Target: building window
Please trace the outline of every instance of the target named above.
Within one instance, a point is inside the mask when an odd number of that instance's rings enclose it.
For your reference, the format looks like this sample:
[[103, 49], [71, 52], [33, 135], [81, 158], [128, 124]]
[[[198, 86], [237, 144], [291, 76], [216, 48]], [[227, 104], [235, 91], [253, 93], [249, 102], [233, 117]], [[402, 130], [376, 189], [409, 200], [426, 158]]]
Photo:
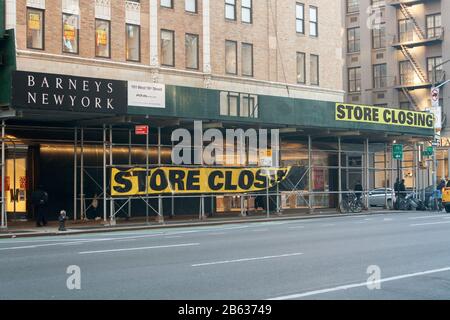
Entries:
[[249, 23], [251, 24], [253, 22], [252, 9], [252, 0], [241, 0], [241, 18], [242, 22]]
[[387, 47], [386, 46], [386, 39], [385, 24], [383, 23], [379, 25], [379, 28], [376, 28], [372, 30], [372, 45], [373, 49], [378, 49]]
[[225, 0], [225, 18], [229, 20], [236, 20], [236, 0]]
[[398, 21], [399, 36], [399, 41], [402, 42], [406, 42], [413, 41], [414, 39], [414, 28], [413, 21], [410, 19], [404, 19]]
[[126, 59], [130, 61], [140, 61], [140, 26], [136, 25], [128, 24], [126, 26]]
[[371, 2], [372, 6], [377, 7], [385, 6], [386, 2], [386, 0], [371, 0]]
[[427, 38], [437, 38], [441, 36], [442, 34], [442, 29], [441, 14], [439, 13], [440, 14], [427, 15], [426, 20]]
[[299, 52], [297, 52], [297, 83], [304, 84], [306, 83], [306, 57], [305, 53]]
[[185, 58], [186, 68], [189, 69], [193, 69], [198, 70], [199, 68], [199, 37], [198, 35], [190, 34], [186, 34], [185, 37]]
[[253, 45], [251, 44], [246, 43], [242, 43], [241, 48], [242, 69], [241, 71], [243, 76], [253, 76]]
[[174, 35], [174, 31], [168, 30], [161, 30], [161, 51], [162, 65], [174, 67], [175, 65], [175, 54]]
[[347, 0], [347, 13], [354, 13], [359, 11], [359, 0]]
[[226, 73], [228, 74], [232, 74], [236, 75], [237, 73], [237, 42], [228, 40], [226, 40], [225, 47], [225, 53]]
[[380, 64], [378, 65], [374, 65], [373, 68], [373, 86], [375, 89], [386, 88], [387, 86], [387, 65], [385, 64]]
[[220, 92], [220, 115], [225, 116], [253, 118], [258, 118], [258, 105], [257, 101], [258, 99], [256, 95], [246, 94], [234, 92]]
[[356, 28], [349, 28], [347, 31], [347, 44], [348, 52], [350, 53], [359, 52], [360, 50], [360, 28], [358, 27]]
[[300, 3], [296, 3], [296, 32], [299, 33], [304, 34], [305, 32], [305, 25], [304, 8], [304, 4]]
[[63, 38], [63, 52], [76, 54], [78, 53], [79, 33], [79, 18], [77, 15], [67, 14], [63, 14], [62, 18]]
[[310, 30], [309, 31], [310, 36], [314, 37], [318, 37], [318, 8], [314, 6], [310, 6], [309, 13], [309, 20], [310, 18], [309, 26]]
[[101, 57], [108, 58], [110, 57], [110, 21], [106, 20], [97, 19], [95, 20], [96, 28], [96, 44], [95, 53], [97, 57]]
[[45, 23], [44, 10], [35, 9], [27, 8], [27, 48], [44, 50], [44, 35]]
[[173, 8], [173, 0], [161, 0], [160, 4], [162, 6], [160, 7]]
[[412, 64], [408, 60], [406, 61], [400, 61], [399, 63], [400, 83], [402, 85], [410, 85], [414, 84], [414, 70]]
[[310, 55], [310, 77], [311, 85], [319, 85], [319, 56], [317, 55]]
[[427, 59], [428, 80], [433, 83], [436, 83], [442, 81], [444, 72], [442, 62], [442, 57], [432, 57]]
[[355, 68], [349, 68], [348, 71], [348, 91], [352, 93], [355, 92], [360, 92], [361, 90], [361, 70], [360, 66]]
[[197, 13], [197, 0], [185, 0], [185, 9], [187, 12], [196, 13]]

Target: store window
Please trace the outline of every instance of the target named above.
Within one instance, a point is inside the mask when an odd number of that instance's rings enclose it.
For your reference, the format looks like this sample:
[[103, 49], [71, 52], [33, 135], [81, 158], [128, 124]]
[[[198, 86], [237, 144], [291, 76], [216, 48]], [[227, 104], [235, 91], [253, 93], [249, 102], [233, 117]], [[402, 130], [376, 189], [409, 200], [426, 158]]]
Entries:
[[136, 25], [128, 24], [126, 26], [126, 59], [130, 61], [136, 61], [136, 62], [140, 61], [140, 26]]
[[97, 19], [95, 20], [96, 28], [96, 42], [95, 53], [97, 57], [110, 58], [110, 21], [106, 20]]
[[186, 61], [185, 61], [187, 70], [188, 69], [193, 69], [198, 70], [199, 68], [199, 37], [198, 35], [190, 34], [186, 34], [185, 37], [185, 57]]
[[27, 48], [44, 50], [44, 31], [45, 27], [44, 14], [44, 10], [35, 9], [27, 8]]
[[67, 14], [63, 14], [63, 52], [68, 53], [78, 54], [79, 34], [79, 18], [77, 15]]
[[168, 30], [161, 30], [161, 51], [162, 65], [174, 67], [175, 65], [175, 54], [174, 35], [174, 31]]

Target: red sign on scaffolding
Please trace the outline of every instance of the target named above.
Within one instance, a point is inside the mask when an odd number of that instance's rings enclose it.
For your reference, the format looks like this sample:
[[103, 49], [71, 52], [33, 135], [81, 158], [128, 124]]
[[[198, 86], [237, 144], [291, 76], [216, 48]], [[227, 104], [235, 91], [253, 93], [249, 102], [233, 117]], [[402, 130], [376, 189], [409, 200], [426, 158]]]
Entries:
[[136, 125], [135, 128], [135, 134], [138, 135], [148, 135], [149, 131], [149, 127], [146, 125]]

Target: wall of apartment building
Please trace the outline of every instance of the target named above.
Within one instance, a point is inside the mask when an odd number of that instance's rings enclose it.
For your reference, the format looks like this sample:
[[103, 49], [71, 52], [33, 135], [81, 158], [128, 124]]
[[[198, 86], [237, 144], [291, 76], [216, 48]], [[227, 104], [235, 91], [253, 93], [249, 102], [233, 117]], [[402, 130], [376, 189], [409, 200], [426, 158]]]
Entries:
[[[222, 0], [204, 0], [209, 3], [211, 46], [211, 73], [204, 73], [203, 49], [205, 26], [203, 1], [199, 0], [196, 14], [185, 12], [184, 0], [174, 0], [174, 8], [162, 8], [159, 0], [141, 0], [140, 22], [141, 32], [141, 62], [126, 61], [125, 48], [125, 1], [111, 1], [111, 58], [100, 58], [95, 56], [95, 0], [79, 0], [80, 14], [79, 54], [75, 55], [62, 52], [62, 29], [61, 0], [45, 0], [45, 50], [28, 49], [26, 45], [26, 12], [27, 0], [17, 0], [14, 4], [16, 8], [16, 21], [12, 24], [16, 27], [18, 53], [17, 58], [18, 69], [24, 69], [37, 72], [64, 73], [82, 76], [91, 76], [125, 80], [152, 81], [176, 85], [184, 85], [234, 91], [324, 100], [342, 101], [344, 92], [342, 80], [342, 27], [337, 3], [321, 0], [308, 0], [298, 1], [305, 4], [305, 35], [298, 35], [295, 31], [295, 1], [275, 0], [253, 1], [253, 24], [241, 23], [241, 0], [236, 0], [236, 9], [237, 21], [226, 21], [224, 12], [225, 6]], [[151, 42], [150, 16], [157, 16], [157, 51], [160, 51], [160, 30], [165, 29], [175, 31], [175, 67], [151, 65]], [[199, 34], [199, 70], [187, 70], [185, 66], [185, 33]], [[225, 74], [225, 39], [238, 41], [238, 74], [234, 76]], [[241, 71], [241, 45], [244, 42], [253, 44], [254, 73], [252, 77], [243, 77]], [[308, 9], [311, 4], [319, 8], [319, 37], [315, 39], [308, 36]], [[309, 86], [309, 54], [317, 54], [320, 58], [320, 86]], [[296, 78], [296, 51], [307, 53], [306, 73], [308, 82], [304, 85], [297, 83]], [[151, 11], [150, 7], [157, 8], [157, 14]]]
[[[398, 42], [398, 20], [405, 18], [402, 13], [393, 6], [387, 5], [382, 9], [382, 20], [386, 27], [386, 48], [376, 50], [372, 48], [372, 31], [367, 26], [367, 22], [371, 20], [372, 11], [366, 11], [371, 5], [371, 0], [360, 0], [359, 12], [347, 14], [346, 0], [342, 2], [346, 28], [360, 27], [360, 52], [346, 54], [346, 70], [344, 70], [344, 84], [347, 90], [346, 101], [350, 102], [367, 104], [386, 105], [393, 107], [399, 107], [402, 102], [408, 102], [407, 97], [402, 94], [400, 90], [392, 88], [399, 83], [399, 61], [408, 60], [401, 51], [391, 46], [393, 42]], [[410, 11], [421, 28], [426, 32], [426, 16], [431, 14], [442, 13], [442, 25], [445, 30], [444, 41], [433, 45], [421, 46], [409, 49], [424, 73], [428, 77], [427, 66], [427, 58], [441, 56], [443, 61], [450, 59], [450, 33], [450, 4], [446, 1], [435, 0], [409, 7]], [[373, 90], [373, 65], [387, 63], [387, 76], [388, 90]], [[348, 68], [361, 67], [361, 92], [353, 93], [348, 92]], [[427, 88], [410, 91], [420, 109], [427, 109], [430, 105], [430, 90]], [[449, 88], [442, 91], [442, 97], [444, 101], [445, 112], [450, 114], [450, 103]], [[450, 75], [450, 64], [446, 64], [443, 69]], [[347, 48], [347, 37], [345, 36], [345, 44]]]

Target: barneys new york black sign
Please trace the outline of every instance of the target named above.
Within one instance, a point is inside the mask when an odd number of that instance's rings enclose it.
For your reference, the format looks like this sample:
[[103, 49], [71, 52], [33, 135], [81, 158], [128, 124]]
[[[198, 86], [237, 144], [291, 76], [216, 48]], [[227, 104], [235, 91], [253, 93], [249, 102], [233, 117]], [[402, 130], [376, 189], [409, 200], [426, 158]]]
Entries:
[[121, 114], [127, 114], [127, 81], [122, 81], [71, 76], [62, 75], [17, 71], [13, 74], [12, 89], [12, 102], [14, 107], [21, 108], [33, 108], [66, 111], [98, 113]]

